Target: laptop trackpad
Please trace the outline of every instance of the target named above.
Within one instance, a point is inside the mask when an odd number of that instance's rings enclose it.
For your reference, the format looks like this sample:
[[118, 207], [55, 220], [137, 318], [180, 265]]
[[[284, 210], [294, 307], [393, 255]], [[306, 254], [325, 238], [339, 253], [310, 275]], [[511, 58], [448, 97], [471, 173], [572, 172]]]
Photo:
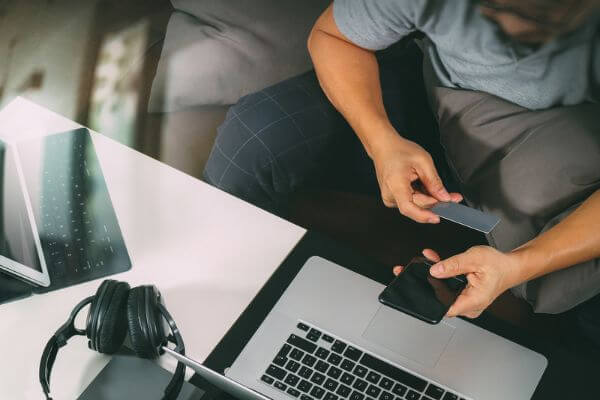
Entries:
[[366, 339], [373, 343], [391, 350], [399, 355], [417, 362], [428, 367], [434, 367], [452, 337], [455, 328], [442, 321], [436, 325], [426, 323], [386, 306], [381, 306], [362, 335]]

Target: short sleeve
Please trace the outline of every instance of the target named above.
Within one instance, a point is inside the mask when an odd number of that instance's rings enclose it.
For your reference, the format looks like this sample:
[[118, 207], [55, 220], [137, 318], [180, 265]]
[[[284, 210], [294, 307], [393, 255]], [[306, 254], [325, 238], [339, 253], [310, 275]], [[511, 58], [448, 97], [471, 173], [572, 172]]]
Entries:
[[414, 19], [419, 7], [420, 0], [335, 0], [333, 4], [333, 15], [336, 24], [341, 33], [358, 46], [372, 50], [378, 50], [383, 49], [393, 44], [415, 30]]

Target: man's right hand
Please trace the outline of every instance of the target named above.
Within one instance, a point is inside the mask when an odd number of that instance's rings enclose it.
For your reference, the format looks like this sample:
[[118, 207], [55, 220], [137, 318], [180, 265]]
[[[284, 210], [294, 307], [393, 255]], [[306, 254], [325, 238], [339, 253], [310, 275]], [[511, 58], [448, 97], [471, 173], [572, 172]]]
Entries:
[[372, 148], [370, 154], [374, 162], [383, 202], [389, 208], [397, 207], [402, 214], [420, 223], [439, 223], [440, 218], [428, 209], [439, 201], [448, 202], [446, 201], [461, 202], [462, 196], [458, 193], [448, 193], [443, 184], [437, 172], [431, 156], [419, 145], [403, 138], [394, 130], [391, 135], [385, 133], [386, 140], [377, 147]]

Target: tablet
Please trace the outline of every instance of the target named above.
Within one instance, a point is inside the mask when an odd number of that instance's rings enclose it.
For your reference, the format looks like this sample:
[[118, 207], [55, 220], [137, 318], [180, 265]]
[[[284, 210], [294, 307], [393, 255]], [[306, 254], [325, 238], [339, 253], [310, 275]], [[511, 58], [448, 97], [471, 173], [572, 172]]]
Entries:
[[0, 268], [14, 276], [40, 286], [50, 286], [50, 279], [45, 261], [42, 255], [41, 244], [28, 195], [25, 190], [24, 179], [17, 154], [14, 147], [0, 140]]

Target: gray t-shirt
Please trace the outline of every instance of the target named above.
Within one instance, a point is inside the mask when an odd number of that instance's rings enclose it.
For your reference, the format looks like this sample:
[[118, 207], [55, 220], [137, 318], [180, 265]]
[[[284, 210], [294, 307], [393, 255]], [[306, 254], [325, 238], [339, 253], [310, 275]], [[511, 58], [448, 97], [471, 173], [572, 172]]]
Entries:
[[598, 102], [600, 98], [600, 18], [597, 14], [575, 31], [560, 37], [537, 48], [517, 43], [506, 36], [496, 24], [483, 16], [479, 11], [475, 1], [462, 0], [335, 0], [333, 12], [335, 21], [340, 31], [350, 40], [359, 46], [373, 50], [386, 48], [414, 31], [421, 31], [427, 36], [422, 45], [425, 55], [425, 68], [430, 69], [437, 80], [435, 84], [447, 87], [484, 91], [530, 109], [541, 109], [559, 105], [572, 105], [587, 101]]

